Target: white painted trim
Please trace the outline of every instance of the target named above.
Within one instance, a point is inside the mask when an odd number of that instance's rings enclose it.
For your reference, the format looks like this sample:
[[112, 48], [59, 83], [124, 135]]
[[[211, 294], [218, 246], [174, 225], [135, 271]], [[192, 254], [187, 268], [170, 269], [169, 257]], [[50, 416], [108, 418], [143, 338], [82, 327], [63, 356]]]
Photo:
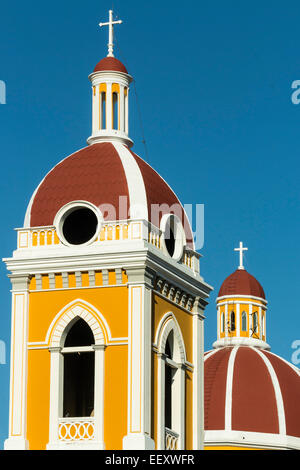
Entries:
[[300, 376], [300, 369], [298, 367], [291, 363], [286, 360], [278, 355], [270, 351], [268, 351], [268, 353], [279, 359], [289, 366], [294, 371]]
[[[104, 325], [97, 318], [90, 313], [91, 308], [89, 305], [89, 310], [85, 310], [83, 306], [78, 304], [78, 300], [69, 303], [55, 318], [59, 319], [51, 335], [50, 342], [51, 361], [50, 394], [49, 436], [49, 441], [47, 445], [47, 449], [81, 447], [87, 449], [89, 444], [90, 446], [105, 449], [104, 440], [104, 346], [105, 334], [103, 330]], [[74, 443], [70, 446], [66, 443], [59, 442], [58, 432], [58, 419], [62, 417], [63, 409], [63, 346], [65, 338], [77, 317], [82, 318], [89, 326], [94, 334], [95, 344], [91, 347], [95, 352], [95, 368], [94, 372], [95, 376], [94, 404], [95, 426], [95, 441], [87, 443]], [[67, 348], [73, 350], [75, 349], [80, 350], [83, 348]], [[51, 326], [48, 331], [50, 336]], [[93, 306], [91, 310], [96, 311]], [[80, 301], [81, 305], [84, 302]], [[51, 325], [55, 324], [52, 321]]]
[[263, 448], [276, 449], [295, 449], [300, 450], [300, 438], [285, 435], [266, 433], [239, 431], [216, 430], [214, 431], [205, 431], [205, 446], [232, 446], [251, 447], [265, 449]]
[[215, 353], [219, 350], [215, 349], [210, 351], [204, 355], [204, 362], [210, 357], [215, 354]]
[[269, 350], [270, 349], [270, 345], [264, 341], [251, 337], [226, 337], [215, 341], [213, 344], [213, 348], [221, 348], [231, 346], [253, 346], [257, 348]]
[[[97, 206], [87, 201], [81, 200], [76, 200], [67, 203], [59, 209], [55, 216], [53, 224], [56, 230], [57, 235], [62, 244], [71, 247], [81, 247], [86, 246], [92, 244], [96, 240], [99, 235], [103, 222], [103, 215]], [[91, 210], [95, 215], [97, 219], [97, 227], [95, 232], [91, 238], [86, 242], [79, 245], [75, 245], [68, 242], [65, 238], [63, 234], [63, 225], [66, 217], [76, 210], [81, 208], [85, 208]]]
[[232, 350], [229, 357], [227, 372], [226, 386], [225, 411], [225, 430], [231, 430], [232, 418], [232, 397], [233, 379], [235, 359], [238, 348], [238, 346], [235, 346]]
[[123, 450], [144, 449], [152, 450], [156, 447], [154, 441], [151, 437], [151, 318], [152, 290], [146, 286], [146, 283], [136, 283], [134, 281], [129, 285], [128, 306], [128, 397], [127, 420], [127, 434], [123, 438]]
[[165, 358], [164, 360], [166, 341], [171, 331], [173, 331], [174, 337], [174, 349], [173, 353], [175, 357], [173, 359], [178, 365], [174, 380], [174, 392], [177, 397], [176, 403], [176, 407], [172, 408], [172, 418], [176, 427], [173, 431], [179, 433], [178, 444], [178, 450], [185, 449], [185, 421], [186, 417], [185, 402], [185, 372], [184, 367], [186, 359], [186, 355], [183, 336], [178, 323], [173, 313], [168, 311], [161, 319], [156, 332], [155, 341], [158, 352], [158, 360], [159, 362], [157, 382], [158, 386], [158, 401], [157, 418], [159, 425], [157, 429], [157, 445], [160, 450], [165, 449], [165, 423], [164, 419], [165, 407], [165, 402], [164, 398], [165, 394]]
[[[105, 318], [98, 309], [91, 304], [84, 300], [79, 298], [77, 298], [62, 308], [53, 319], [48, 329], [45, 340], [45, 343], [51, 346], [57, 346], [57, 339], [54, 341], [52, 340], [53, 334], [51, 335], [54, 326], [59, 318], [70, 312], [73, 319], [77, 316], [82, 316], [84, 313], [84, 306], [86, 306], [88, 310], [92, 310], [95, 315], [95, 317], [99, 317], [100, 321], [104, 326], [107, 337], [111, 342], [113, 338], [112, 338], [109, 326]], [[64, 320], [62, 320], [62, 325], [64, 324]], [[95, 330], [96, 335], [99, 332]]]
[[193, 376], [193, 405], [192, 409], [193, 417], [193, 450], [199, 450], [203, 449], [204, 413], [204, 364], [203, 355], [204, 339], [203, 337], [204, 333], [203, 329], [204, 329], [203, 321], [198, 314], [194, 314], [193, 321], [193, 361], [194, 365]]
[[267, 309], [268, 308], [264, 305], [262, 305], [259, 303], [251, 301], [239, 301], [241, 300], [236, 301], [228, 299], [227, 301], [218, 302], [218, 306], [229, 305], [234, 305], [238, 304], [245, 305], [251, 305], [261, 307], [265, 312]]
[[[216, 303], [218, 303], [222, 300], [225, 299], [240, 298], [245, 299], [243, 298], [258, 300], [265, 304], [269, 303], [264, 298], [248, 295], [239, 295], [235, 294], [237, 295], [227, 295], [221, 296], [216, 298]], [[239, 303], [243, 303], [245, 302], [241, 302]]]
[[[169, 256], [176, 261], [181, 260], [186, 242], [186, 237], [184, 229], [182, 224], [178, 216], [174, 214], [164, 214], [161, 219], [160, 224], [160, 229], [162, 233], [161, 241], [162, 243], [162, 249], [165, 255]], [[168, 252], [165, 240], [165, 233], [168, 222], [173, 219], [174, 223], [174, 228], [175, 234], [174, 232], [175, 243], [174, 252], [172, 256]]]
[[12, 281], [13, 285], [12, 302], [11, 340], [10, 375], [10, 393], [9, 416], [9, 436], [4, 445], [5, 449], [23, 450], [28, 448], [28, 443], [26, 435], [27, 429], [27, 380], [28, 362], [26, 345], [28, 340], [28, 317], [29, 301], [28, 290], [21, 286], [20, 289], [16, 283], [15, 287], [13, 278]]
[[171, 311], [164, 314], [161, 319], [159, 323], [156, 331], [154, 343], [154, 347], [157, 348], [158, 352], [164, 354], [166, 342], [168, 336], [171, 330], [173, 330], [174, 334], [177, 339], [180, 353], [179, 357], [177, 358], [177, 362], [182, 364], [186, 364], [186, 353], [184, 345], [184, 341], [182, 333], [180, 327], [176, 318], [174, 314]]
[[122, 144], [115, 142], [112, 143], [116, 150], [120, 158], [125, 174], [127, 182], [130, 202], [129, 215], [130, 219], [143, 219], [148, 220], [149, 215], [148, 210], [147, 198], [145, 186], [141, 171], [135, 159], [127, 147]]
[[273, 367], [270, 361], [263, 352], [256, 348], [252, 348], [263, 360], [267, 368], [271, 378], [273, 386], [276, 399], [278, 417], [279, 429], [279, 434], [284, 435], [286, 434], [286, 426], [284, 406], [283, 399], [279, 382], [277, 376]]

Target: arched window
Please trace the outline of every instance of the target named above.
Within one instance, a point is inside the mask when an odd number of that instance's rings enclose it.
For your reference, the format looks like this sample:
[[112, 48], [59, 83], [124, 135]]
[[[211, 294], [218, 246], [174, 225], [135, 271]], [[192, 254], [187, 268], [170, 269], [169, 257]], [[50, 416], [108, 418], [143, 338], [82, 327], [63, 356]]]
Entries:
[[95, 358], [95, 352], [86, 349], [94, 344], [94, 337], [92, 331], [85, 321], [79, 318], [73, 325], [66, 336], [63, 351], [64, 364], [63, 371], [63, 417], [87, 417], [93, 415], [94, 407], [94, 380]]
[[230, 315], [230, 331], [235, 331], [235, 313], [233, 310]]
[[[165, 370], [165, 424], [166, 428], [172, 429], [172, 391], [173, 373], [174, 371], [166, 359]], [[173, 334], [172, 330], [169, 335], [166, 343], [165, 354], [166, 358], [167, 359], [172, 360], [173, 346], [173, 340], [174, 342]]]
[[257, 334], [258, 332], [258, 319], [257, 312], [254, 312], [252, 317], [252, 321], [253, 327], [252, 325], [253, 334]]
[[119, 128], [119, 124], [118, 107], [118, 94], [117, 92], [113, 92], [112, 97], [113, 119], [113, 129], [117, 130]]
[[166, 321], [161, 320], [162, 329], [158, 328], [157, 338], [157, 342], [159, 354], [158, 361], [158, 404], [157, 449], [168, 450], [180, 450], [185, 448], [185, 372], [186, 355], [182, 335], [178, 325], [172, 314]]
[[78, 443], [86, 449], [105, 449], [104, 438], [104, 366], [105, 336], [111, 334], [104, 327], [100, 320], [105, 321], [100, 312], [82, 300], [78, 299], [65, 307], [57, 315], [57, 319], [54, 328], [50, 327], [47, 333], [50, 335], [49, 350], [51, 354], [50, 381], [49, 441], [46, 449], [77, 448]]
[[243, 332], [247, 331], [247, 314], [244, 310], [242, 313], [242, 331], [245, 331]]
[[100, 97], [101, 102], [100, 117], [100, 127], [101, 129], [105, 129], [106, 127], [106, 94], [105, 92], [101, 92]]

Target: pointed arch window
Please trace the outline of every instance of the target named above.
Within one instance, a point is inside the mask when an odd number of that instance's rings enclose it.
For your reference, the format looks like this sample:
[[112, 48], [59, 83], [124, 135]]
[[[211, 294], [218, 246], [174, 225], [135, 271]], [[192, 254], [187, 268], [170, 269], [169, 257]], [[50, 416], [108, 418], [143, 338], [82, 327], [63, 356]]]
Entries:
[[72, 303], [58, 321], [51, 335], [49, 350], [51, 354], [50, 385], [49, 441], [47, 445], [47, 449], [77, 448], [78, 444], [85, 449], [105, 449], [103, 430], [104, 414], [104, 354], [105, 347], [103, 327], [96, 317], [92, 314], [90, 306], [86, 309], [81, 302], [80, 306]]
[[79, 318], [71, 327], [66, 337], [63, 350], [64, 365], [63, 368], [63, 417], [87, 417], [94, 415], [94, 381], [95, 359], [95, 352], [91, 348], [95, 341], [92, 331], [85, 321]]
[[171, 316], [160, 333], [158, 343], [159, 356], [158, 371], [158, 430], [157, 443], [158, 449], [175, 450], [184, 449], [185, 437], [185, 365], [185, 351], [181, 333], [175, 322]]
[[242, 327], [242, 331], [245, 332], [247, 331], [247, 314], [244, 310], [242, 313], [242, 323], [241, 321]]

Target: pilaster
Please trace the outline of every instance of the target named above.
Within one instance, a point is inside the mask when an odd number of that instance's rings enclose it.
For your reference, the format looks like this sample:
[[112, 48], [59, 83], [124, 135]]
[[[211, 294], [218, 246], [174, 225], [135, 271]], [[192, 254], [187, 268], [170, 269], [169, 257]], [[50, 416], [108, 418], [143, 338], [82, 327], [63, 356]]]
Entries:
[[30, 275], [17, 275], [13, 274], [9, 275], [12, 285], [12, 321], [11, 334], [10, 393], [9, 430], [9, 436], [4, 445], [4, 449], [9, 450], [24, 450], [28, 449], [28, 442], [26, 438], [26, 430], [27, 388], [27, 366], [28, 362], [27, 357], [28, 323], [29, 285]]
[[151, 437], [151, 325], [152, 303], [152, 291], [155, 273], [146, 267], [142, 267], [126, 269], [128, 280], [129, 295], [128, 314], [128, 409], [127, 434], [123, 439], [123, 449], [128, 450], [133, 450], [146, 449], [150, 450], [155, 448], [154, 440]]

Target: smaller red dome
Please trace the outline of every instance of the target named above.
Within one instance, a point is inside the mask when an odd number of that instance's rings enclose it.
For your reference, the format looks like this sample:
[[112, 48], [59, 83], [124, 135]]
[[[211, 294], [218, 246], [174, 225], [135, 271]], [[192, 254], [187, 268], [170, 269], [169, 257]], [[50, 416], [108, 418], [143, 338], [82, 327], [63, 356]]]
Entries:
[[247, 295], [251, 296], [258, 297], [265, 299], [265, 294], [263, 288], [256, 278], [250, 274], [244, 269], [237, 269], [236, 271], [226, 278], [221, 287], [219, 292], [218, 297], [234, 295]]
[[122, 72], [128, 74], [126, 67], [119, 60], [114, 57], [110, 57], [106, 56], [108, 57], [103, 58], [96, 66], [94, 69], [94, 72], [103, 71], [117, 71]]

